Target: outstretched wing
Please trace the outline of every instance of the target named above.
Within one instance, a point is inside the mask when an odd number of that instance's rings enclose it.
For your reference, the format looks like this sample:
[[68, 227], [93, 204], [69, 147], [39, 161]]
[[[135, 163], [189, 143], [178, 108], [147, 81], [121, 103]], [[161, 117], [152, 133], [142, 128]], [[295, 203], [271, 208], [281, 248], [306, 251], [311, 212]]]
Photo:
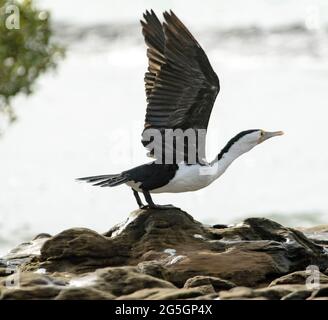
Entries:
[[[219, 91], [219, 80], [212, 68], [204, 51], [189, 31], [173, 12], [164, 12], [165, 21], [160, 29], [160, 23], [154, 12], [147, 12], [144, 16], [146, 22], [142, 22], [144, 35], [148, 48], [147, 52], [149, 59], [149, 68], [145, 78], [147, 101], [147, 107], [144, 132], [149, 129], [158, 129], [162, 131], [166, 129], [180, 129], [185, 130], [190, 129], [207, 129], [210, 116], [216, 97]], [[146, 147], [149, 141], [142, 141]]]
[[159, 20], [155, 14], [153, 10], [149, 11], [151, 12], [147, 11], [143, 16], [146, 21], [140, 21], [142, 26], [142, 30], [147, 47], [148, 67], [148, 72], [145, 73], [145, 85], [147, 100], [149, 98], [155, 86], [156, 79], [163, 63], [165, 63], [164, 48], [165, 50], [165, 37], [161, 22]]

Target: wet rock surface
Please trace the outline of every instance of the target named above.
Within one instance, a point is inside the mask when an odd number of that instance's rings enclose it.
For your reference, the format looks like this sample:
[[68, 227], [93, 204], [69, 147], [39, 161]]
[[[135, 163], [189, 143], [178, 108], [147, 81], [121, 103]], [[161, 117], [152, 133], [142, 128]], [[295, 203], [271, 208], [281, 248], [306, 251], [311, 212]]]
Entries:
[[323, 299], [328, 296], [328, 251], [326, 247], [328, 240], [327, 226], [299, 230], [285, 227], [273, 221], [262, 218], [250, 218], [236, 225], [230, 226], [219, 225], [209, 226], [201, 224], [188, 214], [178, 209], [160, 210], [135, 210], [126, 221], [103, 234], [84, 228], [72, 228], [53, 236], [42, 234], [29, 242], [20, 245], [0, 260], [0, 299], [7, 299], [220, 299], [224, 300], [237, 299]]

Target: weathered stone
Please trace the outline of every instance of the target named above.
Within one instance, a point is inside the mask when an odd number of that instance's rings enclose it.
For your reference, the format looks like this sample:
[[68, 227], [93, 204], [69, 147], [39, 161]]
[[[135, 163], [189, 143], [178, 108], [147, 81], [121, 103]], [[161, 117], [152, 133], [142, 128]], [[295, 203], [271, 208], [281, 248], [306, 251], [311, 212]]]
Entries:
[[188, 298], [188, 300], [211, 300], [218, 299], [219, 295], [218, 293], [210, 293], [212, 294], [208, 294], [192, 298]]
[[3, 269], [2, 275], [8, 275], [19, 267], [22, 271], [24, 265], [27, 264], [29, 265], [28, 269], [37, 269], [39, 265], [39, 261], [34, 268], [31, 268], [32, 264], [37, 261], [40, 254], [40, 250], [44, 243], [51, 237], [45, 234], [43, 234], [36, 237], [32, 240], [28, 242], [24, 242], [13, 249], [6, 255], [0, 260], [0, 264]]
[[211, 285], [215, 291], [228, 290], [234, 287], [236, 287], [236, 285], [230, 281], [215, 277], [205, 276], [196, 276], [192, 278], [190, 278], [185, 282], [184, 287], [185, 288], [189, 288], [202, 286], [207, 285]]
[[224, 300], [227, 299], [232, 299], [255, 298], [260, 298], [258, 297], [265, 298], [271, 300], [279, 300], [291, 294], [296, 292], [305, 291], [306, 289], [304, 285], [297, 285], [278, 285], [259, 289], [255, 289], [243, 287], [237, 287], [232, 289], [228, 291], [222, 291], [219, 293], [220, 299]]
[[[316, 265], [322, 272], [328, 268], [328, 256], [324, 241], [326, 231], [320, 230], [320, 242], [311, 240], [301, 232], [264, 218], [250, 218], [239, 224], [231, 226], [207, 226], [196, 221], [188, 214], [178, 209], [160, 210], [147, 209], [134, 211], [125, 222], [114, 227], [104, 235], [85, 228], [78, 228], [66, 230], [52, 237], [43, 233], [30, 242], [20, 245], [0, 261], [0, 276], [1, 298], [16, 299], [27, 297], [33, 299], [109, 299], [127, 297], [134, 299], [140, 298], [147, 299], [207, 299], [219, 295], [223, 299], [317, 299], [326, 293], [323, 289], [315, 295], [304, 286], [307, 275], [304, 270], [310, 265]], [[22, 275], [20, 288], [7, 288], [4, 284], [12, 278], [7, 277], [8, 269], [18, 271]], [[328, 277], [321, 273], [320, 280], [322, 284], [328, 283]], [[306, 235], [317, 231], [306, 230]]]
[[143, 289], [135, 292], [129, 295], [124, 295], [118, 298], [118, 300], [138, 300], [142, 299], [155, 300], [167, 300], [188, 299], [205, 296], [203, 290], [198, 288], [180, 289], [168, 289], [154, 288], [152, 289]]
[[52, 286], [30, 286], [32, 287], [13, 288], [7, 289], [9, 288], [3, 288], [1, 289], [1, 293], [0, 300], [25, 300], [38, 299], [36, 300], [43, 299], [51, 299], [55, 298], [58, 293], [62, 290], [58, 287]]
[[8, 276], [9, 272], [8, 268], [6, 267], [0, 267], [0, 277]]
[[142, 262], [137, 265], [138, 269], [140, 272], [159, 278], [163, 279], [164, 277], [165, 269], [162, 262], [154, 260], [155, 261], [146, 261]]
[[66, 288], [60, 291], [60, 292], [55, 298], [55, 300], [111, 300], [115, 299], [115, 296], [107, 292], [104, 292], [93, 288], [83, 287], [77, 287], [75, 288]]
[[[268, 286], [273, 286], [283, 284], [306, 284], [306, 282], [310, 275], [307, 271], [298, 271], [291, 273], [278, 278], [272, 281], [270, 285]], [[319, 279], [318, 279], [321, 284], [325, 284], [328, 283], [328, 276], [322, 273], [319, 273]]]
[[120, 257], [118, 253], [119, 248], [113, 245], [112, 240], [91, 230], [83, 228], [76, 229], [70, 229], [63, 231], [46, 242], [41, 249], [41, 266], [50, 271], [71, 271], [77, 273], [82, 273], [95, 270], [96, 268], [108, 265], [118, 265], [121, 261]]
[[199, 275], [223, 278], [236, 283], [251, 286], [266, 280], [267, 275], [277, 273], [277, 268], [275, 262], [269, 255], [264, 252], [260, 252], [249, 250], [241, 250], [237, 248], [230, 248], [223, 252], [214, 252], [207, 250], [202, 250], [188, 253], [188, 257], [174, 264], [166, 266], [166, 279], [180, 286], [189, 278]]
[[322, 248], [309, 240], [300, 232], [280, 225], [270, 220], [258, 218], [248, 219], [242, 224], [232, 227], [219, 229], [205, 226], [194, 220], [189, 214], [177, 209], [158, 212], [154, 210], [139, 210], [133, 213], [126, 223], [113, 228], [103, 236], [87, 229], [73, 229], [67, 230], [53, 237], [44, 244], [41, 251], [41, 266], [50, 271], [56, 270], [83, 273], [107, 266], [130, 265], [138, 265], [147, 274], [162, 278], [182, 287], [188, 278], [199, 275], [223, 278], [234, 282], [239, 285], [251, 286], [264, 281], [273, 274], [283, 274], [301, 268], [305, 268], [310, 262], [327, 267], [328, 263]]
[[109, 239], [99, 234], [94, 231], [84, 228], [77, 228], [75, 229], [69, 229], [62, 232], [56, 235], [46, 242], [43, 246], [41, 252], [41, 258], [44, 260], [63, 259], [69, 257], [97, 257], [102, 258], [107, 257], [112, 254], [111, 249], [109, 245]]
[[28, 242], [25, 242], [19, 245], [15, 248], [10, 251], [4, 258], [7, 261], [21, 259], [27, 258], [30, 259], [35, 256], [39, 256], [41, 248], [46, 241], [51, 237], [44, 234], [43, 236], [38, 236], [36, 237], [32, 240]]
[[303, 232], [307, 237], [316, 243], [328, 246], [328, 225], [321, 225], [317, 226], [308, 228], [299, 228], [299, 230]]
[[265, 288], [257, 289], [254, 290], [255, 295], [263, 296], [264, 297], [270, 300], [277, 300], [281, 299], [289, 294], [305, 290], [305, 285], [300, 285], [295, 284], [291, 285], [278, 285], [270, 287]]
[[94, 272], [97, 278], [95, 279], [93, 287], [98, 289], [102, 291], [109, 292], [115, 296], [126, 295], [134, 292], [141, 289], [150, 288], [175, 288], [174, 285], [164, 280], [160, 279], [138, 272], [137, 267], [110, 267], [108, 268], [100, 269]]
[[310, 297], [309, 296], [309, 300], [312, 300], [320, 298], [328, 298], [328, 285], [320, 285], [320, 288], [313, 291]]
[[64, 286], [68, 284], [68, 283], [69, 282], [64, 279], [60, 278], [55, 278], [48, 275], [40, 274], [29, 272], [19, 272], [12, 274], [4, 278], [0, 279], [0, 286], [11, 286], [15, 287], [19, 286], [21, 287], [42, 286], [46, 286], [50, 285], [59, 286]]
[[252, 298], [254, 297], [254, 293], [252, 288], [244, 287], [235, 287], [230, 290], [226, 291], [221, 291], [219, 294], [220, 299], [224, 300], [227, 299], [235, 299], [248, 298]]
[[50, 299], [57, 295], [64, 286], [68, 284], [68, 282], [60, 278], [54, 278], [47, 275], [38, 274], [29, 272], [18, 273], [12, 274], [0, 280], [1, 294], [0, 300], [1, 299]]
[[306, 290], [300, 290], [292, 292], [282, 297], [281, 300], [304, 300], [311, 296], [312, 291], [310, 290]]

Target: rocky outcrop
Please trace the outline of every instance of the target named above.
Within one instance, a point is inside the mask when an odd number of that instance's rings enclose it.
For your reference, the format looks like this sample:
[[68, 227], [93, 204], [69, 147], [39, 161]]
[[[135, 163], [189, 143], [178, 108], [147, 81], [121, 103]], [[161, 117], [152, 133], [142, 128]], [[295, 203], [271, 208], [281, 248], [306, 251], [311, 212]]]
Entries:
[[[237, 225], [229, 226], [220, 225], [208, 226], [196, 221], [188, 214], [178, 209], [162, 210], [147, 209], [134, 211], [125, 222], [114, 227], [104, 234], [83, 228], [68, 229], [54, 236], [43, 234], [38, 236], [30, 242], [20, 245], [0, 260], [0, 291], [2, 299], [208, 299], [323, 299], [328, 291], [328, 277], [325, 273], [328, 266], [328, 237], [327, 228], [305, 229], [301, 231], [286, 227], [265, 218], [250, 218]], [[311, 270], [305, 271], [308, 266], [312, 266]]]

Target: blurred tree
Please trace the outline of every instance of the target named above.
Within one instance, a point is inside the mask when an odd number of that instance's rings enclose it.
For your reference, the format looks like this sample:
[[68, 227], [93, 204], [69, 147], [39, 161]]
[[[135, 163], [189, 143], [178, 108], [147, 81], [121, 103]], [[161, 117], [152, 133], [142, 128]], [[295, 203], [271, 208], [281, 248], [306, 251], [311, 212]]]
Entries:
[[10, 123], [15, 120], [15, 115], [11, 103], [12, 98], [20, 93], [28, 95], [32, 93], [33, 85], [40, 74], [51, 68], [55, 67], [59, 59], [63, 56], [64, 52], [63, 48], [51, 41], [52, 35], [49, 12], [36, 9], [32, 0], [25, 0], [21, 1], [11, 0], [0, 0], [0, 119], [6, 118], [6, 122]]

